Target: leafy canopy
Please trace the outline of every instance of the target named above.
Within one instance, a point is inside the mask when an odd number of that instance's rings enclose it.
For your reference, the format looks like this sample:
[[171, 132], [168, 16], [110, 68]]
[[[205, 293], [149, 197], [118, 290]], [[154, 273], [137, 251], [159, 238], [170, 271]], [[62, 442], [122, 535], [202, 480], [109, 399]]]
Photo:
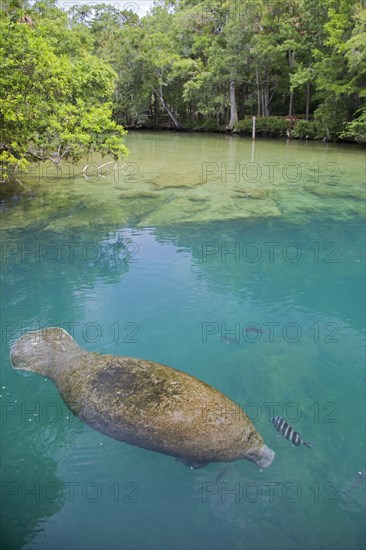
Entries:
[[43, 160], [50, 159], [57, 164], [64, 158], [77, 161], [86, 152], [99, 151], [117, 158], [128, 153], [123, 141], [125, 130], [112, 119], [112, 102], [117, 75], [110, 65], [90, 52], [93, 42], [88, 30], [84, 28], [81, 34], [78, 29], [69, 29], [67, 15], [51, 1], [42, 1], [25, 10], [19, 2], [10, 3], [5, 17], [0, 19], [0, 95], [2, 99], [0, 106], [0, 161], [2, 165], [2, 179], [6, 179], [12, 174], [26, 169], [32, 158]]

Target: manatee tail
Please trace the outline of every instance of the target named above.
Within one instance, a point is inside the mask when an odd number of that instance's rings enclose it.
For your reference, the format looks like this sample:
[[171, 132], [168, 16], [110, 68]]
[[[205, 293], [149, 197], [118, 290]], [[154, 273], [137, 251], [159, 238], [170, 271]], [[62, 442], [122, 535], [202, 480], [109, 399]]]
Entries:
[[312, 449], [315, 444], [312, 442], [303, 441], [303, 445], [304, 445], [310, 449]]

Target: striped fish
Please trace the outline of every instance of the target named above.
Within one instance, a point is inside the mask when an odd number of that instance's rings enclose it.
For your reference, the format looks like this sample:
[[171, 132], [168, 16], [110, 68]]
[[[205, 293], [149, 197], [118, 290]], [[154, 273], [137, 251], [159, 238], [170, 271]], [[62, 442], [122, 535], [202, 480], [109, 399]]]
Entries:
[[304, 445], [312, 449], [312, 443], [308, 442], [302, 440], [299, 434], [295, 431], [293, 429], [288, 423], [285, 419], [279, 416], [277, 416], [272, 418], [272, 422], [276, 430], [288, 440], [292, 442], [293, 445], [298, 446]]

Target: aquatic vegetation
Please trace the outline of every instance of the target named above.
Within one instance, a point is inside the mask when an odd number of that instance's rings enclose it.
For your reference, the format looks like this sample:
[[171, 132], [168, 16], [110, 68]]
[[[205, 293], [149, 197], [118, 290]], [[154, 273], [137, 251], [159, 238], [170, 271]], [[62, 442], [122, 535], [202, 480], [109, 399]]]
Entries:
[[2, 222], [4, 228], [21, 228], [37, 224], [45, 230], [61, 231], [65, 228], [87, 227], [88, 223], [148, 226], [160, 226], [179, 223], [195, 223], [241, 219], [272, 219], [281, 218], [299, 224], [316, 215], [336, 220], [346, 220], [363, 214], [364, 185], [359, 175], [363, 166], [362, 150], [355, 146], [344, 149], [336, 146], [292, 142], [287, 144], [271, 141], [259, 141], [253, 144], [250, 140], [211, 136], [157, 134], [153, 137], [161, 154], [151, 150], [151, 133], [130, 133], [126, 139], [131, 155], [127, 163], [120, 163], [117, 170], [97, 174], [87, 179], [82, 176], [82, 167], [85, 162], [97, 164], [106, 162], [98, 155], [73, 167], [65, 166], [60, 178], [43, 178], [42, 166], [25, 180], [31, 196], [17, 202], [16, 208], [4, 209]]

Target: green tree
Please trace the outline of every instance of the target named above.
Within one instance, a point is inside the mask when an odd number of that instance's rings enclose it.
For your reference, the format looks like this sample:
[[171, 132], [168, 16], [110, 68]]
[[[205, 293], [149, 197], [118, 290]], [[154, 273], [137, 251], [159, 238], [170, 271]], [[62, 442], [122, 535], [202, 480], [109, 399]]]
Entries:
[[348, 65], [348, 70], [350, 77], [350, 83], [354, 90], [358, 93], [362, 106], [353, 113], [354, 119], [346, 125], [345, 130], [341, 135], [342, 138], [354, 140], [361, 143], [366, 143], [366, 45], [366, 8], [360, 3], [355, 6], [353, 18], [355, 24], [351, 36], [345, 45], [345, 55]]
[[[259, 116], [304, 114], [308, 121], [313, 113], [317, 120], [309, 135], [364, 141], [366, 71], [365, 46], [365, 1], [344, 0], [253, 0], [158, 0], [147, 15], [140, 19], [135, 13], [104, 4], [87, 4], [73, 7], [68, 15], [52, 0], [40, 0], [36, 3], [19, 0], [8, 0], [1, 25], [0, 62], [3, 69], [0, 84], [4, 98], [0, 113], [2, 128], [0, 156], [6, 168], [24, 168], [31, 157], [50, 158], [56, 163], [65, 157], [77, 159], [86, 151], [98, 150], [116, 156], [125, 153], [122, 124], [158, 126], [169, 121], [170, 127], [195, 126], [236, 128], [239, 118], [255, 113]], [[264, 121], [262, 127], [269, 129], [279, 121]]]
[[[57, 165], [64, 159], [78, 160], [85, 152], [99, 151], [117, 158], [127, 152], [123, 142], [124, 130], [112, 120], [112, 108], [111, 103], [117, 75], [110, 66], [87, 51], [84, 44], [91, 44], [90, 40], [85, 41], [67, 28], [67, 14], [55, 7], [54, 1], [38, 2], [32, 9], [27, 8], [27, 19], [12, 4], [0, 23], [0, 63], [1, 67], [0, 88], [1, 97], [0, 116], [1, 137], [0, 142], [0, 159], [2, 166], [2, 178], [6, 179], [12, 174], [26, 169], [32, 158], [43, 160], [50, 159]], [[57, 22], [59, 36], [55, 39], [56, 30], [52, 31], [46, 24], [51, 21]]]
[[[363, 52], [357, 55], [354, 62], [350, 53], [353, 49], [353, 39], [357, 42], [362, 38], [362, 15], [363, 11], [361, 3], [356, 4], [351, 0], [341, 0], [337, 3], [333, 0], [327, 0], [328, 9], [327, 20], [324, 24], [325, 38], [323, 50], [316, 49], [314, 53], [316, 61], [314, 65], [316, 73], [316, 84], [319, 101], [319, 106], [316, 111], [316, 115], [324, 127], [328, 138], [335, 138], [344, 131], [346, 124], [350, 121], [355, 112], [361, 105], [361, 98], [365, 85], [365, 61]], [[359, 24], [358, 29], [354, 35], [355, 20]], [[364, 52], [364, 43], [361, 51]]]

